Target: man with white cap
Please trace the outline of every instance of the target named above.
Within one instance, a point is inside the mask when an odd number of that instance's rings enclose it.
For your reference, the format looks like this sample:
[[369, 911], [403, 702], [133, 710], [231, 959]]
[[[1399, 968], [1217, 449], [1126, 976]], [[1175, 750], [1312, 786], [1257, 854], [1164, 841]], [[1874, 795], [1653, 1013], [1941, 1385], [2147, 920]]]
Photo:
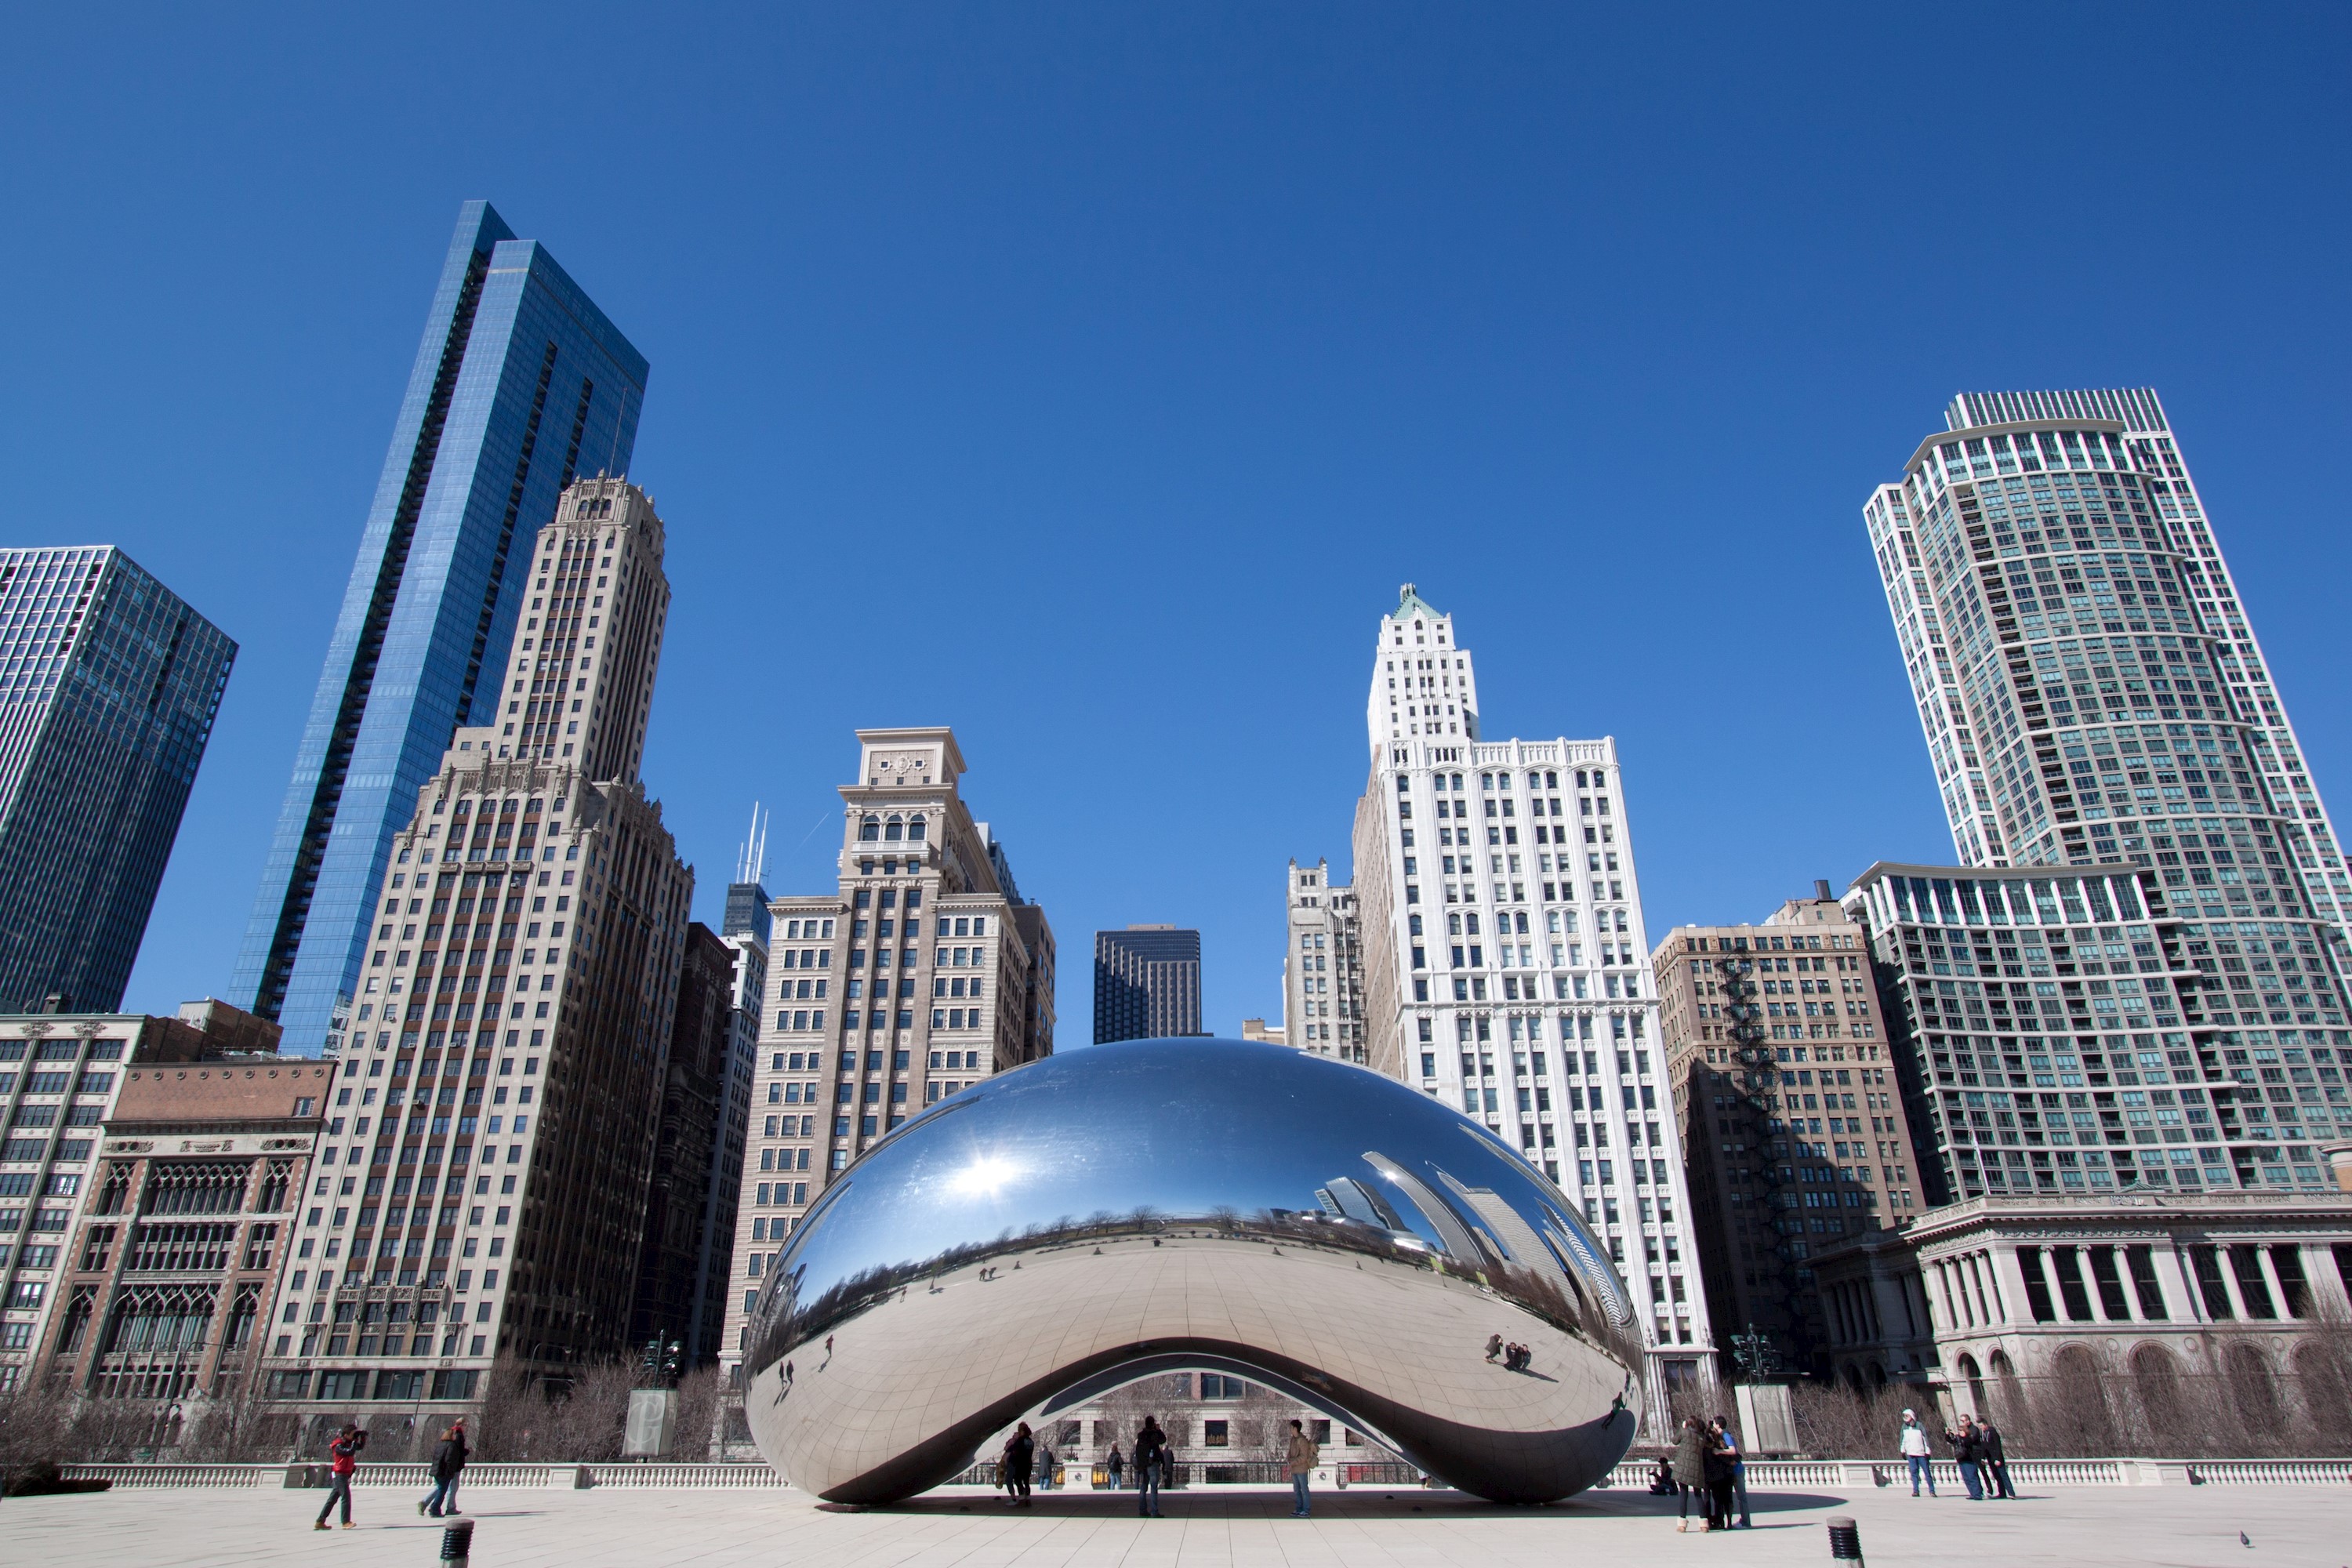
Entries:
[[1899, 1451], [1907, 1463], [1914, 1497], [1920, 1495], [1920, 1482], [1925, 1478], [1928, 1497], [1937, 1495], [1927, 1436], [1913, 1409], [1906, 1408], [1902, 1413], [1902, 1426], [1899, 1439]]

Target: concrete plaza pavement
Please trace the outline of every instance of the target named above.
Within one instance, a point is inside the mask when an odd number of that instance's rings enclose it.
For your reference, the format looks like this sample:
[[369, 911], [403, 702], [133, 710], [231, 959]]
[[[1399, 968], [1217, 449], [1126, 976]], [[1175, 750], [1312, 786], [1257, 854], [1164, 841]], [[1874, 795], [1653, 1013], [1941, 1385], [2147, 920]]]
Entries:
[[[2352, 1500], [2340, 1487], [2083, 1488], [2058, 1489], [2007, 1504], [1911, 1497], [1906, 1489], [1756, 1495], [1754, 1529], [1717, 1535], [1675, 1533], [1672, 1500], [1607, 1490], [1540, 1510], [1498, 1508], [1454, 1493], [1364, 1488], [1317, 1496], [1313, 1521], [1291, 1521], [1286, 1492], [1169, 1493], [1161, 1521], [1137, 1519], [1131, 1494], [1041, 1494], [1029, 1510], [1009, 1510], [991, 1493], [951, 1490], [891, 1509], [837, 1511], [796, 1490], [479, 1490], [467, 1498], [475, 1568], [856, 1564], [856, 1568], [1554, 1568], [1574, 1562], [1829, 1567], [1825, 1518], [1853, 1515], [1869, 1562], [1894, 1564], [2130, 1565], [2134, 1568], [2342, 1564], [2352, 1561]], [[178, 1568], [287, 1563], [426, 1568], [437, 1559], [439, 1525], [419, 1518], [406, 1490], [361, 1489], [355, 1531], [312, 1531], [322, 1491], [135, 1489], [0, 1502], [5, 1561], [50, 1568]]]

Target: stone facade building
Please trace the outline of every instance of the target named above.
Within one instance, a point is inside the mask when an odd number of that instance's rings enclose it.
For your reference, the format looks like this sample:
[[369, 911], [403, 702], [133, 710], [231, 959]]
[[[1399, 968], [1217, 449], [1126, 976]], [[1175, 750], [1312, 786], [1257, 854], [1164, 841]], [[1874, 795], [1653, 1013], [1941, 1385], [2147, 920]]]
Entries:
[[1042, 909], [1008, 893], [1009, 861], [983, 822], [974, 820], [961, 795], [965, 763], [951, 730], [932, 728], [861, 730], [858, 782], [841, 786], [845, 825], [835, 891], [775, 898], [769, 909], [773, 935], [733, 1251], [734, 1269], [720, 1354], [730, 1385], [739, 1375], [745, 1322], [768, 1268], [800, 1217], [854, 1158], [924, 1107], [1053, 1051], [1052, 935]]
[[277, 1026], [215, 1002], [189, 1004], [181, 1010], [210, 1026], [145, 1015], [0, 1015], [0, 1394], [26, 1383], [36, 1359], [48, 1345], [65, 1277], [73, 1261], [71, 1238], [77, 1215], [92, 1192], [100, 1131], [113, 1113], [131, 1065], [194, 1062], [221, 1053], [224, 1039], [240, 1046], [276, 1044]]
[[1363, 943], [1366, 1064], [1462, 1109], [1560, 1186], [1607, 1244], [1635, 1300], [1652, 1359], [1653, 1422], [1664, 1418], [1665, 1393], [1699, 1384], [1711, 1371], [1716, 1343], [1698, 1276], [1686, 1179], [1672, 1126], [1673, 1110], [1635, 873], [1624, 783], [1612, 741], [1482, 740], [1475, 669], [1448, 617], [1432, 608], [1408, 586], [1378, 629], [1368, 711], [1370, 775], [1356, 812], [1352, 860]]
[[2227, 1193], [2131, 1195], [2075, 1194], [1977, 1197], [1930, 1211], [1902, 1230], [1873, 1232], [1817, 1260], [1833, 1374], [1857, 1387], [1891, 1382], [1922, 1384], [1941, 1394], [1945, 1414], [2001, 1412], [2001, 1394], [2049, 1388], [2080, 1418], [2099, 1409], [2129, 1435], [2132, 1420], [2194, 1421], [2197, 1402], [2213, 1400], [2258, 1426], [2303, 1414], [2282, 1386], [2292, 1379], [2305, 1396], [2321, 1396], [2320, 1426], [2341, 1426], [2340, 1325], [2352, 1317], [2352, 1194]]
[[1353, 889], [1332, 882], [1326, 860], [1304, 868], [1295, 859], [1289, 864], [1282, 1039], [1302, 1050], [1360, 1063], [1367, 1061], [1363, 1002], [1364, 973], [1361, 932]]
[[271, 1321], [283, 1275], [311, 1265], [295, 1258], [303, 1209], [320, 1204], [310, 1166], [339, 1064], [268, 1055], [225, 1052], [170, 1065], [135, 1061], [125, 1070], [61, 1276], [56, 1329], [44, 1349], [42, 1382], [88, 1397], [154, 1402], [191, 1417], [205, 1400], [234, 1400], [245, 1394], [273, 1335], [288, 1342], [298, 1329]]
[[1845, 1237], [1903, 1225], [1921, 1212], [1911, 1139], [1877, 1003], [1865, 935], [1821, 881], [1813, 898], [1789, 900], [1759, 925], [1675, 928], [1653, 954], [1676, 1117], [1690, 1179], [1698, 1250], [1712, 1318], [1720, 1326], [1770, 1340], [1782, 1370], [1811, 1373], [1823, 1366], [1828, 1340], [1811, 1259]]
[[299, 1325], [289, 1352], [273, 1367], [272, 1393], [289, 1405], [325, 1418], [379, 1400], [421, 1397], [450, 1411], [476, 1399], [494, 1358], [511, 1353], [532, 1376], [621, 1352], [628, 1334], [693, 879], [637, 776], [668, 598], [662, 522], [642, 490], [602, 478], [572, 485], [526, 560], [529, 593], [492, 722], [459, 729], [394, 844], [318, 1166], [331, 1191], [303, 1217], [304, 1238], [319, 1242], [315, 1265], [288, 1277], [277, 1317]]

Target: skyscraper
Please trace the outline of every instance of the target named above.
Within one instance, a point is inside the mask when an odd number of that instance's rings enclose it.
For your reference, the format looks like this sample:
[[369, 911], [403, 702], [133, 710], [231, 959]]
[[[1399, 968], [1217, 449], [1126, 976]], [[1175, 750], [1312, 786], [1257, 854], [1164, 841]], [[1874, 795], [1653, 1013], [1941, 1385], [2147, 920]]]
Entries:
[[[853, 1159], [923, 1108], [1052, 1052], [1052, 936], [1041, 907], [1017, 900], [1004, 851], [963, 800], [964, 759], [949, 728], [861, 729], [859, 781], [840, 788], [845, 816], [835, 890], [776, 898], [770, 906], [773, 945], [733, 1250], [736, 1270], [719, 1354], [731, 1385], [740, 1373], [745, 1328], [756, 1292], [791, 1231]], [[728, 1421], [740, 1431], [740, 1405]]]
[[275, 1321], [305, 1324], [299, 1346], [272, 1377], [273, 1396], [324, 1407], [373, 1398], [472, 1401], [494, 1356], [509, 1352], [534, 1372], [614, 1355], [628, 1334], [694, 881], [637, 774], [668, 597], [663, 524], [645, 493], [616, 479], [577, 480], [520, 562], [529, 591], [512, 656], [481, 705], [483, 722], [460, 728], [394, 845], [384, 899], [371, 927], [344, 1063], [362, 1082], [354, 1104], [334, 1106], [319, 1166], [334, 1188], [307, 1222]]
[[1397, 608], [1380, 621], [1367, 708], [1371, 774], [1355, 814], [1353, 880], [1364, 951], [1364, 1008], [1368, 1064], [1460, 1107], [1562, 1187], [1608, 1244], [1637, 1301], [1652, 1362], [1650, 1430], [1665, 1418], [1667, 1394], [1701, 1386], [1714, 1345], [1693, 1247], [1685, 1178], [1677, 1152], [1631, 843], [1629, 811], [1612, 741], [1481, 741], [1475, 669], [1451, 623], [1405, 584]]
[[1903, 1090], [1909, 1086], [1879, 1015], [1867, 935], [1821, 881], [1811, 899], [1790, 900], [1761, 924], [1675, 928], [1653, 954], [1670, 1079], [1691, 1189], [1699, 1260], [1712, 1318], [1772, 1341], [1787, 1371], [1825, 1369], [1830, 1341], [1812, 1260], [1843, 1239], [1916, 1219], [1927, 1185], [1916, 1181]]
[[556, 498], [579, 471], [622, 474], [628, 467], [647, 370], [645, 360], [536, 241], [518, 240], [487, 202], [462, 207], [299, 751], [237, 967], [236, 996], [283, 1025], [288, 1053], [322, 1050], [357, 983], [390, 847], [459, 727], [487, 725], [498, 710], [496, 676], [506, 665], [524, 597], [509, 567], [513, 542], [532, 540], [554, 515]]
[[2279, 931], [2231, 930], [2230, 936], [2313, 940], [2315, 918], [2343, 932], [2352, 913], [2352, 879], [2159, 401], [2148, 388], [1958, 395], [1946, 411], [1948, 429], [1921, 442], [1900, 481], [1879, 487], [1864, 510], [1960, 861], [1972, 867], [2132, 861], [2158, 868], [2168, 903], [2213, 921], [2279, 922]]
[[2344, 1028], [2274, 1027], [2269, 1019], [2345, 1021], [2341, 994], [2311, 936], [2275, 942], [2184, 910], [2154, 867], [2117, 865], [1980, 869], [1874, 865], [1847, 893], [1845, 910], [1870, 932], [1878, 984], [1928, 1202], [1937, 1204], [2007, 1194], [2326, 1184], [2325, 1143], [2352, 1134], [2340, 1074], [2352, 1037]]
[[1201, 1034], [1201, 946], [1199, 931], [1158, 923], [1097, 931], [1094, 973], [1094, 1043]]
[[1366, 1060], [1362, 1004], [1363, 971], [1361, 940], [1354, 892], [1347, 884], [1333, 882], [1326, 860], [1304, 868], [1294, 859], [1289, 865], [1282, 1039], [1302, 1050], [1360, 1063]]
[[236, 650], [236, 644], [119, 551], [109, 546], [0, 550], [0, 1009], [38, 1011], [50, 995], [63, 998], [58, 1009], [108, 1013], [120, 1005]]
[[[668, 1043], [661, 1121], [656, 1146], [629, 1342], [641, 1346], [656, 1338], [679, 1344], [684, 1366], [694, 1366], [714, 1356], [723, 1320], [725, 1267], [712, 1279], [711, 1253], [731, 1244], [734, 1204], [715, 1191], [730, 1124], [739, 1135], [723, 1169], [740, 1185], [741, 1114], [734, 1102], [734, 947], [698, 921], [689, 924]], [[728, 1227], [722, 1236], [712, 1229], [722, 1206]]]

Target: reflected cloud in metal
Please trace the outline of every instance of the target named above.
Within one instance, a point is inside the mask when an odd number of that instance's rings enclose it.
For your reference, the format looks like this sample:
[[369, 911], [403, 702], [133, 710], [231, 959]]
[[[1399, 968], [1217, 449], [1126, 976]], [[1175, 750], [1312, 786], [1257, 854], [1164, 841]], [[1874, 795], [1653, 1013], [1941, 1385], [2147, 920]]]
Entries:
[[[746, 1412], [761, 1452], [797, 1484], [835, 1502], [887, 1503], [936, 1486], [964, 1468], [982, 1440], [1022, 1417], [1067, 1409], [1146, 1373], [1196, 1367], [1253, 1377], [1381, 1440], [1442, 1480], [1498, 1502], [1549, 1501], [1594, 1484], [1624, 1455], [1635, 1430], [1642, 1358], [1630, 1301], [1601, 1247], [1564, 1194], [1482, 1127], [1422, 1093], [1361, 1068], [1274, 1046], [1194, 1038], [1098, 1046], [1023, 1067], [940, 1103], [875, 1146], [813, 1207], [772, 1272], [751, 1321]], [[1485, 1359], [1492, 1336], [1531, 1347], [1525, 1372]]]

